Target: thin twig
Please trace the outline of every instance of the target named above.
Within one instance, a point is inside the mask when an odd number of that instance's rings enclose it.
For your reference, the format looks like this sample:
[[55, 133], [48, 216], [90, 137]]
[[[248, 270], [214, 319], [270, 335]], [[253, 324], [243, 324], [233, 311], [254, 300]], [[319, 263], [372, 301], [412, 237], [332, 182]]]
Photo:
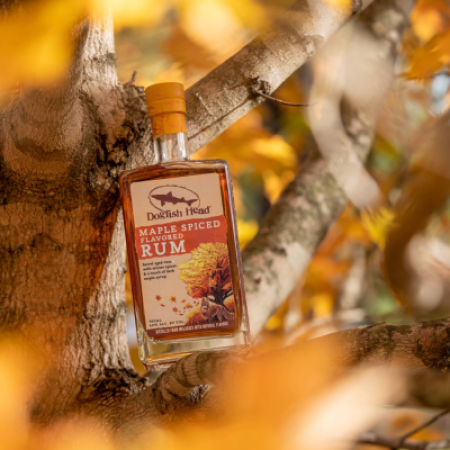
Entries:
[[359, 444], [374, 445], [379, 446], [383, 446], [393, 450], [399, 449], [400, 448], [408, 450], [437, 450], [450, 449], [450, 440], [436, 441], [421, 441], [405, 440], [402, 444], [398, 438], [393, 438], [391, 439], [379, 436], [374, 433], [366, 433], [356, 442]]
[[450, 449], [450, 440], [436, 441], [423, 441], [409, 440], [409, 438], [418, 432], [436, 422], [441, 417], [449, 413], [450, 413], [450, 409], [446, 409], [402, 436], [399, 438], [387, 438], [379, 436], [375, 433], [371, 432], [365, 433], [358, 441], [359, 444], [377, 445], [387, 447], [393, 450], [401, 448], [411, 450], [429, 450]]
[[402, 443], [415, 434], [425, 428], [429, 426], [435, 422], [441, 417], [449, 413], [450, 413], [450, 409], [446, 409], [434, 416], [427, 421], [416, 427], [412, 430], [401, 437], [400, 442], [401, 443]]
[[134, 84], [136, 80], [137, 72], [138, 71], [134, 71], [131, 78], [128, 82], [124, 83], [125, 86], [128, 86]]
[[317, 102], [310, 104], [295, 103], [283, 101], [283, 100], [270, 96], [264, 93], [259, 90], [254, 90], [254, 92], [263, 97], [283, 105], [295, 107], [306, 107], [315, 105]]

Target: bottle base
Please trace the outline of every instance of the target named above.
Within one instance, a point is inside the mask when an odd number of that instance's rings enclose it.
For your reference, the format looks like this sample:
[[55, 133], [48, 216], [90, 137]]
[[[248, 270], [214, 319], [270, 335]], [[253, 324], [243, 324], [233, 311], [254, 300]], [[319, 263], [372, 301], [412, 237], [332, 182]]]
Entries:
[[138, 331], [139, 356], [146, 370], [150, 372], [164, 370], [180, 359], [196, 352], [221, 351], [229, 351], [241, 353], [247, 352], [250, 348], [250, 334], [242, 330], [235, 334], [229, 337], [210, 337], [206, 339], [186, 340], [164, 342], [151, 340], [142, 329]]

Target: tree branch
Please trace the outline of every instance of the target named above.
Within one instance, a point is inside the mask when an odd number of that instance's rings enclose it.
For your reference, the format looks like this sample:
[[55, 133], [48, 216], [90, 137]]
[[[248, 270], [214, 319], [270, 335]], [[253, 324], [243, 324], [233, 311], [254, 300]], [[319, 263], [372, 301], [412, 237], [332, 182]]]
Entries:
[[174, 363], [169, 369], [162, 373], [153, 385], [130, 395], [118, 399], [113, 397], [110, 390], [106, 399], [97, 394], [83, 403], [77, 405], [77, 409], [88, 415], [94, 414], [103, 416], [113, 428], [125, 430], [129, 433], [130, 429], [139, 428], [146, 424], [150, 418], [153, 424], [169, 424], [173, 419], [172, 413], [179, 413], [188, 408], [190, 414], [195, 414], [194, 406], [202, 404], [208, 389], [208, 385], [215, 385], [237, 370], [241, 361], [236, 355], [225, 352], [206, 352], [202, 353], [194, 353]]
[[301, 169], [266, 216], [257, 235], [243, 251], [243, 264], [247, 302], [249, 309], [250, 327], [252, 338], [256, 338], [269, 318], [287, 297], [292, 290], [330, 228], [343, 211], [347, 201], [345, 195], [339, 188], [323, 160], [316, 160]]
[[322, 1], [309, 2], [304, 0], [297, 0], [289, 10], [282, 14], [268, 32], [256, 38], [236, 54], [187, 90], [188, 132], [190, 152], [194, 153], [222, 132], [237, 120], [263, 101], [262, 97], [253, 95], [253, 80], [259, 78], [269, 87], [267, 94], [273, 92], [289, 76], [317, 52], [347, 20], [367, 7], [373, 0], [353, 0], [351, 8], [335, 8]]
[[[332, 165], [321, 159], [316, 159], [302, 168], [271, 209], [261, 225], [259, 233], [243, 252], [243, 262], [247, 300], [249, 304], [252, 336], [256, 337], [269, 317], [281, 304], [294, 287], [330, 228], [342, 212], [347, 202], [347, 196], [334, 176]], [[362, 104], [346, 98], [340, 106], [340, 96], [335, 96], [337, 103], [334, 107], [344, 112], [342, 133], [334, 136], [334, 130], [328, 130], [330, 138], [339, 141], [341, 152], [365, 159], [370, 149], [374, 127], [382, 99], [389, 89], [393, 76], [394, 59], [413, 1], [406, 2], [387, 0], [375, 3], [358, 18], [358, 22], [364, 25], [372, 39], [371, 57], [361, 72], [352, 74], [364, 87], [378, 80], [378, 84], [374, 87], [376, 93], [371, 102]]]
[[352, 366], [362, 363], [379, 364], [386, 364], [405, 369], [426, 369], [445, 370], [450, 368], [450, 361], [448, 357], [450, 346], [450, 319], [407, 325], [395, 325], [384, 323], [337, 332], [312, 340], [302, 345], [319, 348], [324, 345], [332, 345], [335, 349], [334, 356], [337, 363]]
[[[394, 325], [383, 323], [334, 333], [309, 341], [293, 345], [277, 351], [257, 356], [253, 359], [270, 361], [274, 364], [286, 358], [298, 358], [304, 355], [319, 355], [327, 351], [327, 360], [331, 367], [337, 368], [352, 367], [364, 364], [376, 365], [381, 364], [403, 369], [425, 372], [431, 369], [444, 371], [450, 369], [449, 351], [450, 347], [450, 319], [447, 320], [408, 325]], [[208, 384], [215, 385], [224, 379], [235, 377], [240, 365], [240, 358], [234, 354], [225, 352], [212, 352], [210, 353], [195, 353], [175, 363], [170, 369], [163, 373], [153, 386], [125, 399], [120, 403], [120, 407], [107, 405], [108, 420], [117, 420], [116, 426], [120, 425], [120, 421], [125, 417], [133, 415], [133, 420], [142, 420], [151, 416], [156, 422], [169, 420], [161, 415], [169, 414], [200, 403], [206, 391], [203, 385]], [[409, 437], [419, 429], [415, 429], [399, 439], [404, 439], [406, 444], [410, 445]], [[421, 427], [428, 426], [431, 422], [425, 422]], [[373, 439], [373, 443], [377, 442], [383, 445], [380, 440]]]

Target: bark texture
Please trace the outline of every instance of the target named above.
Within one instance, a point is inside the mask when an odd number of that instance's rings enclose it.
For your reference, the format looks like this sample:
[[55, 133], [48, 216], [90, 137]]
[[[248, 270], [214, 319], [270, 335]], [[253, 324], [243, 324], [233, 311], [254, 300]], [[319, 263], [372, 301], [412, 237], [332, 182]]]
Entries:
[[[151, 133], [142, 89], [131, 83], [121, 84], [117, 81], [112, 22], [108, 17], [85, 20], [74, 31], [77, 49], [70, 72], [59, 84], [44, 89], [21, 85], [18, 95], [0, 115], [0, 188], [0, 325], [3, 330], [18, 332], [45, 351], [49, 370], [40, 387], [33, 414], [36, 422], [47, 422], [73, 409], [80, 409], [92, 413], [100, 412], [113, 423], [140, 416], [160, 418], [161, 413], [196, 403], [206, 390], [197, 384], [213, 381], [211, 363], [220, 356], [198, 356], [173, 368], [152, 388], [147, 378], [139, 378], [132, 368], [126, 343], [124, 286], [125, 264], [124, 232], [118, 207], [117, 177], [120, 170], [150, 163], [153, 156], [150, 143]], [[365, 8], [369, 1], [355, 1], [353, 10], [335, 12], [321, 3], [299, 0], [290, 12], [281, 17], [272, 31], [254, 41], [188, 91], [189, 129], [193, 152], [205, 144], [259, 102], [251, 92], [255, 77], [268, 82], [272, 91], [308, 58], [353, 14]], [[317, 160], [301, 172], [288, 188], [265, 222], [260, 233], [244, 254], [246, 279], [254, 330], [256, 334], [272, 310], [276, 308], [306, 265], [307, 261], [344, 205], [345, 199], [323, 161]], [[376, 7], [364, 20], [384, 46], [383, 58], [391, 54], [405, 21], [380, 21]], [[358, 126], [347, 129], [352, 145], [368, 148], [368, 138], [374, 118], [364, 119], [357, 110], [349, 109], [349, 120]], [[394, 11], [405, 19], [402, 1], [386, 0], [379, 2], [382, 14]], [[2, 1], [0, 11], [4, 14], [19, 2]]]
[[235, 55], [190, 88], [187, 92], [188, 132], [190, 151], [195, 152], [264, 100], [263, 98], [254, 94], [254, 88], [261, 88], [264, 81], [264, 93], [269, 94], [279, 87], [282, 82], [318, 51], [339, 28], [351, 17], [364, 10], [374, 0], [364, 0], [352, 1], [351, 6], [343, 8], [333, 8], [325, 2], [318, 1], [310, 2], [299, 0], [276, 20], [274, 26], [266, 33], [256, 38]]
[[450, 319], [407, 325], [395, 325], [382, 323], [371, 326], [361, 327], [332, 334], [316, 339], [304, 345], [313, 346], [331, 345], [335, 350], [335, 359], [342, 364], [351, 366], [363, 362], [372, 364], [388, 364], [399, 368], [423, 370], [430, 369], [447, 372], [450, 367], [449, 353], [450, 345]]
[[45, 351], [50, 370], [40, 391], [42, 396], [34, 412], [36, 420], [47, 420], [62, 413], [77, 400], [100, 388], [105, 379], [131, 380], [124, 388], [133, 390], [141, 386], [130, 361], [125, 334], [124, 274], [126, 270], [123, 231], [118, 214], [116, 176], [137, 153], [141, 161], [151, 161], [151, 155], [145, 151], [149, 136], [146, 111], [135, 86], [121, 86], [117, 81], [112, 20], [106, 18], [86, 20], [74, 32], [73, 39], [79, 43], [70, 72], [59, 84], [43, 89], [22, 85], [19, 94], [0, 117], [0, 228], [1, 302], [0, 321], [3, 331], [11, 330], [19, 333]]

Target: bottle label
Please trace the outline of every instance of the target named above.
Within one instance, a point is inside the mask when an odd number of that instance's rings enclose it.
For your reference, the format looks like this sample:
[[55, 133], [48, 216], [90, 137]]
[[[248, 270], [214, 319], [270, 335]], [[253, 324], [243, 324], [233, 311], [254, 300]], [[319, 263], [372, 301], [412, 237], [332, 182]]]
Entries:
[[142, 292], [146, 331], [149, 336], [156, 338], [163, 336], [214, 330], [231, 331], [235, 329], [236, 317], [227, 240], [227, 223], [225, 218], [219, 176], [213, 173], [166, 179], [136, 182], [131, 184], [131, 195], [135, 227], [135, 249], [137, 255]]

